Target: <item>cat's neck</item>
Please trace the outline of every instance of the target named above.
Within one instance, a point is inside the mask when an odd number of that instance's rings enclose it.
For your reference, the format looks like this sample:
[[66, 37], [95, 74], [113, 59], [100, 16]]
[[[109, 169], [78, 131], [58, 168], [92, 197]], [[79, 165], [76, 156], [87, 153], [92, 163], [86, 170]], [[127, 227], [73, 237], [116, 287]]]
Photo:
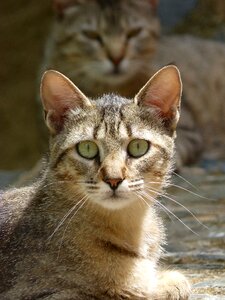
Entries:
[[134, 202], [128, 206], [122, 209], [114, 210], [106, 210], [99, 206], [92, 207], [88, 213], [88, 217], [86, 220], [90, 222], [90, 226], [100, 230], [100, 238], [101, 242], [106, 244], [110, 244], [123, 250], [128, 251], [144, 257], [147, 255], [146, 248], [144, 246], [147, 241], [150, 232], [158, 231], [155, 220], [155, 211], [153, 207], [146, 206], [138, 200]]
[[[54, 213], [53, 217], [57, 218], [57, 223], [53, 225], [56, 227], [73, 206], [74, 208], [68, 218], [70, 223], [69, 227], [74, 229], [76, 231], [78, 227], [82, 227], [82, 233], [83, 237], [89, 239], [90, 236], [94, 240], [100, 243], [109, 245], [109, 244], [122, 249], [136, 253], [140, 252], [143, 256], [147, 255], [142, 245], [146, 242], [146, 237], [152, 230], [158, 233], [157, 222], [155, 222], [155, 211], [153, 206], [149, 206], [141, 202], [141, 199], [138, 199], [121, 209], [112, 210], [104, 208], [98, 204], [96, 204], [86, 198], [85, 195], [80, 194], [77, 196], [69, 197], [70, 191], [62, 184], [60, 188], [60, 183], [44, 181], [41, 188], [48, 196], [48, 201], [45, 200], [47, 209], [48, 210], [47, 214], [51, 219], [51, 214]], [[74, 235], [73, 230], [68, 230], [65, 235], [65, 239], [71, 242], [72, 238], [68, 235]]]

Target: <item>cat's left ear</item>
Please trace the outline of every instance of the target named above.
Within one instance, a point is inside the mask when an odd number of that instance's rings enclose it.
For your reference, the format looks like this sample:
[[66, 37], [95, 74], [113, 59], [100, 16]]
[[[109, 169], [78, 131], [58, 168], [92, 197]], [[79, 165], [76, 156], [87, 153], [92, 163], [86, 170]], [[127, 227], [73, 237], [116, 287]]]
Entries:
[[158, 4], [159, 0], [148, 0], [150, 3], [152, 7], [154, 12], [157, 12]]
[[76, 4], [76, 1], [72, 0], [53, 0], [53, 7], [55, 11], [58, 16], [58, 17], [62, 17], [65, 9], [69, 7], [74, 5], [74, 1]]
[[45, 72], [42, 78], [41, 83], [40, 92], [43, 106], [45, 114], [45, 119], [47, 126], [52, 134], [57, 134], [62, 130], [68, 111], [77, 108], [83, 108], [91, 105], [91, 104], [87, 97], [65, 76], [59, 72], [52, 70], [50, 70]]
[[182, 91], [182, 84], [181, 80], [180, 73], [177, 67], [173, 65], [169, 65], [161, 69], [156, 73], [153, 76], [146, 84], [138, 93], [135, 97], [135, 102], [139, 105], [145, 106], [154, 109], [157, 117], [161, 118], [165, 125], [171, 131], [175, 130], [177, 123], [179, 119], [180, 111], [180, 102]]

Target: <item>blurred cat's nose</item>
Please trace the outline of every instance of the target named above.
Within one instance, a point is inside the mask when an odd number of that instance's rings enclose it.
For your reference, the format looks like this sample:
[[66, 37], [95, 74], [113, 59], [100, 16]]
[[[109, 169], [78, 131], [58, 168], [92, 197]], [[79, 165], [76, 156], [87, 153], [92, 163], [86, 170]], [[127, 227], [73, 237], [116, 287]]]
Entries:
[[123, 179], [121, 178], [105, 178], [104, 180], [108, 185], [109, 183], [109, 185], [112, 190], [116, 190], [118, 187], [121, 182], [122, 184]]
[[108, 54], [108, 56], [110, 60], [116, 67], [119, 66], [119, 65], [123, 59], [124, 58], [124, 54], [121, 53], [120, 55], [116, 55]]

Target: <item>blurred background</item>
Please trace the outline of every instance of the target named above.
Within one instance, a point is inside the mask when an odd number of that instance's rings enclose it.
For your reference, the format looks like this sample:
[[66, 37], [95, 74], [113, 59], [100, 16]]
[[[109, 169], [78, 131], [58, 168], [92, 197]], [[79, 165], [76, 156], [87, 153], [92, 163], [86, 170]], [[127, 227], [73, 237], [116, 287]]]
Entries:
[[[0, 188], [15, 182], [21, 172], [30, 169], [42, 155], [42, 135], [38, 121], [40, 114], [37, 98], [40, 83], [38, 78], [40, 66], [43, 60], [44, 48], [54, 17], [52, 6], [52, 0], [39, 1], [33, 0], [1, 0], [0, 5]], [[225, 173], [213, 175], [201, 173], [192, 169], [192, 173], [176, 174], [175, 183], [169, 197], [165, 196], [166, 207], [172, 210], [171, 221], [167, 215], [167, 208], [165, 217], [167, 222], [168, 242], [167, 248], [169, 252], [163, 260], [171, 264], [176, 264], [176, 268], [181, 268], [183, 272], [187, 274], [194, 284], [194, 290], [197, 294], [191, 298], [192, 300], [207, 299], [224, 299], [225, 289], [225, 213]], [[158, 12], [162, 27], [162, 33], [166, 35], [175, 34], [189, 34], [208, 39], [219, 40], [225, 43], [225, 0], [159, 0], [159, 7]], [[204, 229], [201, 222], [208, 226], [208, 229]], [[199, 224], [192, 212], [200, 219]], [[182, 218], [181, 224], [176, 220]]]
[[[28, 1], [22, 0], [9, 0], [0, 2], [0, 58], [1, 62], [0, 73], [0, 170], [8, 171], [13, 170], [22, 170], [31, 168], [42, 154], [39, 129], [37, 119], [38, 110], [37, 101], [37, 92], [39, 87], [38, 76], [38, 71], [43, 58], [44, 47], [54, 15], [51, 0], [39, 1], [32, 0]], [[183, 34], [187, 33], [206, 38], [225, 41], [225, 0], [161, 0], [159, 3], [159, 8], [158, 12], [161, 20], [163, 34]]]

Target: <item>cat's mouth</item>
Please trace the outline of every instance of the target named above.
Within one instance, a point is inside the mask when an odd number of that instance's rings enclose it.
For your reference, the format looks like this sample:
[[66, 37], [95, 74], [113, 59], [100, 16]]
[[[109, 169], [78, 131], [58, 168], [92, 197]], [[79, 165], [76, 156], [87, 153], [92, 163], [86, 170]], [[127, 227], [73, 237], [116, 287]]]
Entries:
[[126, 75], [124, 71], [122, 71], [122, 69], [118, 67], [114, 67], [108, 74], [109, 75], [116, 78], [118, 77], [122, 77], [122, 76]]
[[124, 73], [121, 68], [122, 67], [115, 65], [117, 66], [114, 66], [111, 72], [112, 75], [116, 75], [116, 76], [124, 74]]
[[120, 191], [112, 190], [114, 191], [110, 191], [106, 192], [104, 196], [103, 197], [104, 200], [114, 200], [121, 199], [125, 199], [125, 193]]
[[116, 203], [118, 201], [124, 201], [128, 199], [128, 197], [127, 193], [126, 193], [122, 191], [113, 190], [115, 191], [110, 191], [103, 193], [101, 197], [100, 196], [101, 200], [101, 201], [105, 202], [109, 201], [110, 202], [114, 202]]
[[128, 197], [124, 195], [126, 194], [124, 193], [118, 192], [112, 191], [114, 192], [106, 193], [108, 194], [104, 196], [99, 203], [101, 205], [106, 208], [111, 210], [120, 209], [124, 207], [130, 203], [130, 201], [128, 201]]
[[110, 197], [108, 198], [113, 199], [118, 199], [125, 198], [123, 197], [124, 195], [122, 194], [125, 194], [120, 192], [114, 191], [112, 191]]

